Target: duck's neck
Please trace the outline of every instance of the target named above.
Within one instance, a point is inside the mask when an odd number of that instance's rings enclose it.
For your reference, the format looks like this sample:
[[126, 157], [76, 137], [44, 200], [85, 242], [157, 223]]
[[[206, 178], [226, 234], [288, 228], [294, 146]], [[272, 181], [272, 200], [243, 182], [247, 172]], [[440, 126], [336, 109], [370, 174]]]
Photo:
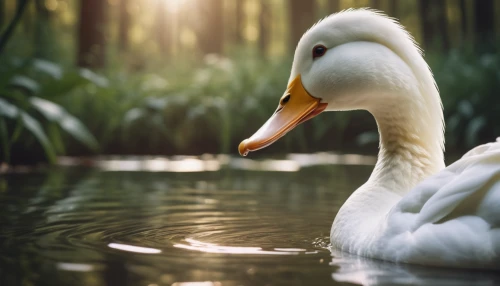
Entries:
[[376, 119], [380, 135], [380, 148], [377, 163], [368, 181], [354, 192], [338, 212], [332, 227], [331, 236], [332, 244], [345, 251], [361, 254], [360, 252], [367, 238], [371, 237], [380, 221], [401, 198], [421, 181], [444, 167], [442, 144], [442, 113], [428, 112], [426, 105], [419, 101], [419, 97], [398, 97], [404, 100], [393, 99], [383, 100], [384, 104], [378, 108], [367, 108]]
[[386, 102], [382, 108], [375, 108], [371, 111], [377, 122], [380, 138], [380, 148], [377, 163], [368, 182], [371, 186], [376, 186], [400, 195], [404, 195], [422, 180], [444, 168], [442, 144], [443, 136], [440, 128], [434, 128], [441, 125], [442, 114], [431, 114], [419, 100], [406, 100], [402, 102], [394, 101]]

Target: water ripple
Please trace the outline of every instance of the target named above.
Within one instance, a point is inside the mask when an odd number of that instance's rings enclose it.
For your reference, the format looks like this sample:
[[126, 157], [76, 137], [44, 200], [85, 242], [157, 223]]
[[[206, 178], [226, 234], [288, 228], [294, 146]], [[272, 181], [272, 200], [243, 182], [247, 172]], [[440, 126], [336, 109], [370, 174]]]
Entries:
[[[369, 174], [371, 168], [331, 166], [325, 169], [305, 169], [292, 173], [252, 173], [233, 170], [192, 174], [177, 173], [97, 172], [70, 174], [55, 172], [47, 175], [46, 183], [31, 185], [29, 178], [8, 177], [9, 192], [0, 194], [0, 276], [31, 279], [34, 285], [41, 281], [51, 281], [51, 285], [75, 285], [75, 277], [65, 273], [88, 275], [79, 285], [125, 285], [121, 278], [133, 281], [128, 284], [188, 285], [181, 281], [203, 282], [199, 285], [330, 285], [336, 281], [370, 285], [384, 285], [399, 282], [418, 282], [422, 284], [456, 282], [449, 274], [445, 280], [436, 280], [436, 276], [446, 272], [433, 272], [347, 256], [334, 252], [333, 260], [329, 247], [329, 230], [337, 209], [354, 188], [360, 185]], [[497, 282], [496, 277], [484, 273], [474, 274], [468, 273], [459, 277], [466, 282], [478, 277], [484, 282]], [[309, 164], [307, 158], [295, 157], [305, 165]], [[3, 273], [2, 269], [18, 269]], [[109, 282], [110, 277], [119, 280]]]

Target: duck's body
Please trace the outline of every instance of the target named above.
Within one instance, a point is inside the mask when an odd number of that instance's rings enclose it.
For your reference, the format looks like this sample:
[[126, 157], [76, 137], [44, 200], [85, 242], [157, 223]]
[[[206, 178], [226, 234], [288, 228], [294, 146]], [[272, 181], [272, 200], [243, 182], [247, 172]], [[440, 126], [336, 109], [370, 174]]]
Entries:
[[[406, 194], [397, 194], [387, 186], [381, 185], [371, 178], [367, 183], [354, 192], [338, 213], [333, 224], [331, 232], [331, 241], [333, 246], [344, 251], [363, 256], [392, 261], [441, 266], [484, 268], [500, 268], [500, 141], [476, 147], [456, 162], [438, 173], [425, 179]], [[396, 182], [393, 187], [398, 187]]]
[[444, 169], [443, 150], [443, 116], [439, 94], [430, 70], [410, 36], [393, 20], [369, 10], [350, 10], [329, 17], [315, 25], [303, 36], [297, 48], [288, 88], [276, 113], [257, 133], [240, 144], [240, 153], [246, 153], [269, 145], [297, 125], [323, 111], [365, 109], [372, 113], [377, 122], [380, 135], [380, 150], [377, 163], [369, 180], [352, 194], [337, 214], [331, 230], [331, 244], [340, 250], [359, 255], [391, 261], [443, 266], [500, 268], [500, 142], [479, 146], [450, 166]]

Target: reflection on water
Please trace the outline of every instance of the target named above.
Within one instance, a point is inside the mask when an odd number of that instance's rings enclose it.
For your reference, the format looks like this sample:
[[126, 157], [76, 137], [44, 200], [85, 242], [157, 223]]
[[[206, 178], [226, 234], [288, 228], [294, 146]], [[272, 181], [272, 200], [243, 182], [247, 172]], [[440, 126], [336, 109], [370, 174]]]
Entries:
[[69, 271], [82, 272], [86, 272], [94, 270], [94, 266], [89, 264], [75, 263], [70, 263], [61, 262], [57, 263], [57, 268], [60, 270]]
[[[174, 286], [222, 286], [222, 283], [218, 282], [214, 282], [207, 281], [203, 282], [177, 282], [171, 285]], [[152, 286], [151, 284], [150, 286]]]
[[[95, 168], [59, 168], [45, 173], [11, 174], [0, 177], [0, 274], [0, 285], [261, 285], [334, 285], [348, 283], [371, 285], [417, 284], [432, 285], [493, 285], [500, 282], [496, 272], [452, 270], [399, 265], [331, 252], [328, 248], [330, 226], [336, 212], [351, 192], [366, 180], [372, 169], [365, 157], [318, 155], [312, 156], [290, 155], [282, 160], [252, 161], [248, 159], [233, 159], [223, 156], [205, 156], [201, 158], [156, 158], [147, 162], [134, 159], [107, 159]], [[348, 165], [332, 165], [334, 160], [342, 160]], [[262, 167], [269, 172], [255, 171]], [[318, 166], [318, 161], [330, 164]]]
[[[376, 157], [363, 155], [351, 154], [339, 154], [328, 152], [320, 152], [312, 154], [288, 154], [285, 159], [275, 160], [277, 159], [254, 160], [243, 158], [232, 158], [227, 155], [204, 155], [200, 157], [190, 156], [175, 156], [170, 158], [162, 157], [157, 157], [145, 159], [144, 157], [135, 158], [131, 157], [126, 158], [120, 157], [121, 158], [106, 157], [94, 163], [96, 167], [106, 171], [135, 171], [158, 172], [203, 172], [218, 171], [225, 166], [235, 170], [271, 171], [282, 172], [296, 172], [305, 167], [328, 165], [374, 165], [376, 161]], [[82, 164], [81, 160], [73, 158], [60, 157], [59, 161], [59, 165], [66, 166], [73, 166]]]
[[500, 273], [497, 271], [488, 271], [459, 269], [451, 269], [399, 264], [364, 258], [351, 255], [333, 250], [332, 253], [333, 258], [330, 264], [331, 265], [339, 268], [331, 274], [334, 281], [345, 282], [360, 285], [427, 285], [458, 286], [481, 285], [500, 285]]
[[308, 251], [307, 249], [293, 248], [275, 248], [272, 250], [264, 250], [260, 247], [249, 247], [221, 246], [216, 244], [210, 243], [201, 242], [191, 238], [186, 238], [185, 241], [190, 244], [177, 244], [173, 245], [174, 247], [197, 251], [208, 253], [216, 253], [239, 254], [248, 254], [271, 255], [296, 255], [301, 253], [306, 254], [315, 254], [319, 251]]
[[131, 252], [149, 254], [157, 254], [162, 252], [161, 250], [152, 248], [143, 247], [114, 243], [110, 243], [109, 242], [108, 247], [120, 250]]

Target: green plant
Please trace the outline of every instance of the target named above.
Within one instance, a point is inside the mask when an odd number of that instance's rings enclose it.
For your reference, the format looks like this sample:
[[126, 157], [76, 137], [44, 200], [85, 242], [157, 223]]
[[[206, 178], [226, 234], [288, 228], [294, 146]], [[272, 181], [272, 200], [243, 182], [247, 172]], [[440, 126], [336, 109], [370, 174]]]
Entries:
[[[194, 66], [179, 62], [167, 68], [132, 72], [114, 68], [107, 71], [109, 84], [106, 88], [82, 87], [74, 89], [69, 97], [64, 98], [59, 102], [84, 122], [96, 137], [102, 148], [103, 154], [172, 155], [177, 154], [236, 153], [239, 142], [253, 133], [271, 116], [278, 104], [278, 100], [286, 88], [291, 62], [287, 59], [267, 61], [257, 56], [236, 56], [232, 58], [210, 55], [202, 63]], [[374, 121], [366, 111], [352, 113], [332, 113], [306, 123], [299, 127], [270, 148], [263, 151], [268, 153], [307, 152], [322, 150], [349, 148], [359, 133], [376, 128]], [[75, 148], [70, 143], [69, 155], [86, 155], [85, 151]], [[367, 125], [359, 122], [373, 122]]]
[[[102, 154], [172, 155], [177, 154], [236, 153], [239, 142], [257, 130], [274, 111], [287, 83], [290, 63], [288, 59], [266, 61], [257, 56], [228, 58], [209, 55], [201, 64], [177, 63], [164, 67], [132, 72], [118, 65], [104, 71], [105, 78], [87, 70], [64, 69], [47, 61], [14, 62], [1, 77], [2, 94], [0, 130], [3, 154], [13, 153], [16, 158], [32, 149], [33, 142], [24, 139], [34, 138], [45, 148], [47, 156], [64, 153], [79, 156], [92, 154], [97, 140]], [[464, 149], [495, 138], [500, 132], [496, 123], [500, 120], [499, 100], [495, 90], [499, 90], [500, 58], [492, 55], [479, 56], [461, 51], [457, 51], [445, 56], [436, 54], [431, 62], [441, 94], [445, 109], [447, 148]], [[262, 153], [308, 152], [324, 150], [347, 150], [355, 152], [374, 152], [378, 141], [375, 122], [368, 112], [329, 113], [305, 123]], [[67, 126], [78, 126], [80, 133]], [[75, 145], [75, 138], [82, 143]]]
[[437, 64], [435, 70], [436, 78], [441, 94], [445, 111], [445, 118], [447, 126], [446, 137], [448, 146], [459, 148], [470, 148], [482, 143], [495, 140], [500, 134], [500, 98], [499, 94], [500, 88], [500, 57], [495, 54], [486, 54], [478, 55], [472, 52], [452, 51]]
[[12, 161], [12, 149], [20, 149], [18, 159], [22, 157], [21, 161], [30, 161], [30, 156], [35, 156], [34, 161], [38, 159], [35, 151], [37, 147], [33, 140], [41, 146], [48, 162], [54, 162], [57, 154], [63, 154], [65, 150], [65, 140], [62, 133], [68, 134], [92, 150], [98, 150], [98, 143], [92, 135], [80, 121], [69, 113], [61, 106], [53, 102], [54, 98], [63, 96], [76, 87], [88, 84], [106, 84], [104, 79], [87, 70], [63, 70], [60, 66], [48, 61], [37, 59], [25, 61], [14, 59], [2, 62], [0, 85], [0, 139], [2, 146], [0, 158], [6, 162]]

